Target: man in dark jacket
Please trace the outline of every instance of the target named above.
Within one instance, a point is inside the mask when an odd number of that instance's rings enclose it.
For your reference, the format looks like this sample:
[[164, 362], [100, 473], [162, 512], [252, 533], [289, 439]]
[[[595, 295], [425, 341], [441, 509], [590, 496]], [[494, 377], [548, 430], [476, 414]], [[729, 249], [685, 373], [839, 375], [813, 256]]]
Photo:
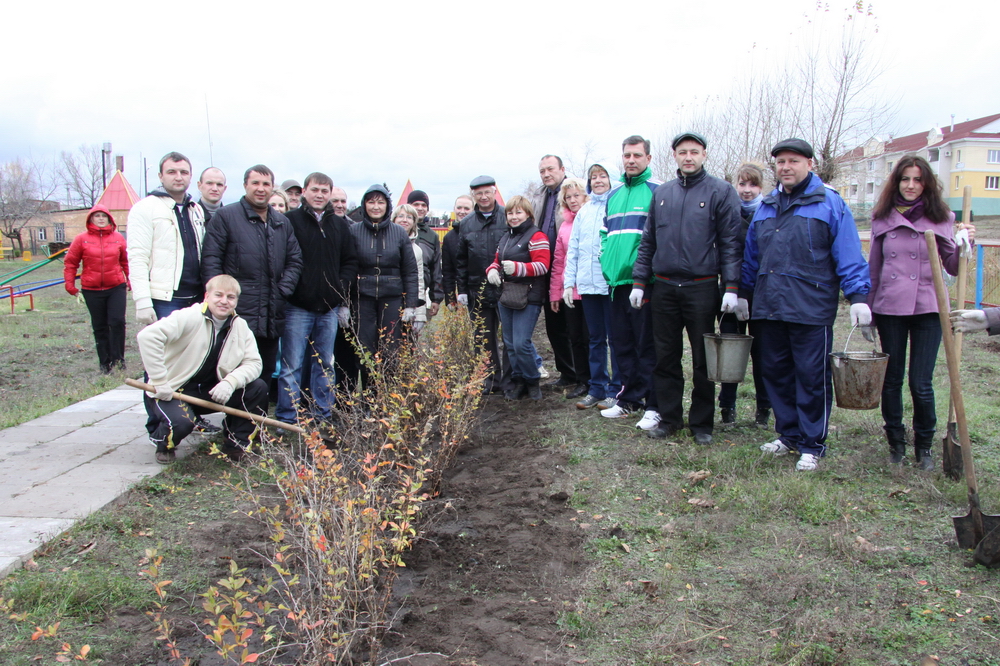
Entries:
[[725, 181], [709, 175], [704, 169], [707, 141], [698, 133], [688, 132], [676, 136], [672, 142], [673, 155], [678, 167], [677, 178], [658, 186], [655, 190], [633, 270], [634, 289], [630, 299], [634, 308], [641, 308], [646, 287], [653, 281], [650, 303], [657, 361], [653, 372], [661, 423], [648, 436], [661, 438], [671, 436], [683, 427], [683, 336], [686, 329], [690, 341], [693, 370], [693, 387], [688, 424], [697, 444], [710, 444], [712, 439], [714, 403], [714, 383], [708, 380], [703, 335], [713, 332], [719, 305], [719, 277], [725, 286], [722, 312], [736, 311], [742, 251], [740, 205], [735, 190]]
[[752, 319], [760, 322], [762, 378], [771, 402], [779, 438], [760, 447], [761, 451], [779, 456], [796, 450], [800, 456], [795, 468], [799, 471], [814, 471], [824, 453], [833, 393], [829, 356], [832, 346], [832, 327], [837, 313], [840, 290], [851, 303], [850, 313], [852, 325], [870, 326], [872, 314], [866, 301], [872, 283], [852, 214], [842, 198], [812, 173], [814, 149], [802, 139], [789, 139], [777, 143], [771, 152], [780, 186], [765, 196], [748, 229], [742, 267], [741, 297], [736, 315], [746, 319], [747, 298], [753, 297]]
[[459, 241], [459, 232], [461, 220], [473, 211], [474, 202], [469, 195], [460, 195], [455, 202], [452, 215], [453, 222], [452, 227], [447, 233], [442, 241], [442, 284], [444, 299], [447, 305], [452, 307], [456, 304], [457, 270], [457, 256]]
[[407, 203], [414, 207], [418, 215], [417, 230], [417, 242], [423, 252], [424, 280], [427, 292], [430, 296], [431, 302], [426, 304], [426, 315], [428, 320], [437, 314], [441, 303], [444, 299], [442, 280], [441, 242], [437, 232], [430, 228], [428, 220], [429, 204], [429, 196], [423, 190], [414, 190], [408, 195]]
[[333, 357], [338, 324], [347, 325], [349, 318], [348, 297], [350, 287], [357, 274], [357, 256], [356, 245], [346, 220], [334, 213], [331, 203], [333, 182], [327, 175], [317, 172], [306, 176], [301, 206], [289, 212], [287, 216], [301, 250], [303, 263], [301, 275], [285, 309], [285, 328], [281, 338], [281, 369], [278, 382], [277, 420], [294, 423], [300, 395], [303, 365], [309, 368], [309, 383], [315, 417], [328, 420], [335, 400]]
[[458, 303], [468, 307], [470, 315], [478, 321], [478, 332], [483, 338], [491, 358], [492, 374], [486, 381], [486, 391], [501, 393], [514, 386], [510, 381], [509, 365], [501, 355], [498, 341], [499, 313], [497, 308], [499, 289], [486, 281], [486, 270], [494, 261], [500, 240], [507, 230], [506, 214], [504, 209], [496, 204], [496, 182], [491, 176], [481, 176], [472, 180], [470, 187], [475, 206], [473, 211], [460, 222], [458, 249], [456, 259]]
[[237, 279], [242, 288], [240, 313], [255, 336], [263, 365], [261, 376], [268, 383], [275, 369], [280, 338], [283, 331], [286, 300], [294, 292], [302, 267], [301, 250], [287, 218], [267, 205], [273, 191], [274, 175], [265, 165], [256, 165], [246, 171], [244, 177], [245, 196], [235, 203], [222, 207], [212, 218], [211, 229], [206, 232], [202, 257], [202, 281], [206, 282], [216, 275], [227, 274]]

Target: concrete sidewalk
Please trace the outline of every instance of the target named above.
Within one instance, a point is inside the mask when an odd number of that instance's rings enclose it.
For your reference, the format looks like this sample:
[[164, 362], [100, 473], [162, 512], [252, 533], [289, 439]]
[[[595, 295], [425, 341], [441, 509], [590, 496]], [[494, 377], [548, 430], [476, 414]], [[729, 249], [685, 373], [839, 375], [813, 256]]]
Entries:
[[[90, 514], [110, 504], [139, 480], [158, 474], [164, 468], [155, 462], [154, 449], [147, 438], [144, 426], [146, 419], [140, 390], [122, 386], [21, 425], [0, 431], [0, 578], [18, 568], [42, 545]], [[198, 440], [193, 434], [178, 449], [179, 458], [189, 453]]]

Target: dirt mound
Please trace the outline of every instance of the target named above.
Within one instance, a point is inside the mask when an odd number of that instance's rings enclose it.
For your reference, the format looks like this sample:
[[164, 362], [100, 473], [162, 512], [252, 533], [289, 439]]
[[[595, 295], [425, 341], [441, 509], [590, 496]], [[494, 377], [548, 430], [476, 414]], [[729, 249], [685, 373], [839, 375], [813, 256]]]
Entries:
[[585, 565], [582, 554], [583, 535], [568, 519], [576, 513], [567, 507], [568, 494], [551, 489], [559, 468], [565, 462], [563, 453], [537, 445], [546, 427], [546, 412], [559, 397], [549, 397], [539, 404], [526, 401], [507, 403], [492, 397], [485, 407], [481, 427], [444, 478], [441, 497], [425, 507], [422, 539], [408, 556], [394, 593], [399, 604], [391, 634], [386, 638], [383, 661], [424, 653], [396, 663], [418, 666], [461, 665], [517, 666], [535, 663], [569, 663], [570, 656], [562, 650], [562, 633], [556, 623], [575, 597], [574, 581]]

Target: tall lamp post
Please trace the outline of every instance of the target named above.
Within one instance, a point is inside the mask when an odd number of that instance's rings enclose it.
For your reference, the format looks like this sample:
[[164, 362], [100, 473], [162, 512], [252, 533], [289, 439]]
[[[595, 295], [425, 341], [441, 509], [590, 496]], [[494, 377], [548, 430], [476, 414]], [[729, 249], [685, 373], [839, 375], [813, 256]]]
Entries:
[[112, 144], [109, 142], [105, 142], [102, 147], [102, 178], [103, 186], [106, 190], [107, 183], [106, 174], [108, 161], [107, 161], [112, 151]]

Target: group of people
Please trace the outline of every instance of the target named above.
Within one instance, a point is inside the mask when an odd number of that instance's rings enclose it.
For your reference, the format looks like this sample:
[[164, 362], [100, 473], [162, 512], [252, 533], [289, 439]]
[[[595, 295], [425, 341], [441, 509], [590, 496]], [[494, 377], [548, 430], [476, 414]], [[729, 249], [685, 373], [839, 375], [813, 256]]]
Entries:
[[[617, 185], [606, 165], [591, 164], [584, 179], [568, 176], [560, 157], [546, 154], [539, 162], [540, 189], [498, 205], [494, 178], [478, 176], [454, 204], [453, 225], [442, 241], [428, 223], [429, 198], [417, 189], [394, 211], [386, 187], [374, 184], [364, 193], [357, 223], [348, 221], [346, 193], [321, 172], [274, 187], [274, 173], [258, 164], [244, 173], [244, 195], [236, 204], [220, 205], [227, 186], [223, 172], [210, 166], [199, 177], [200, 202], [190, 197], [191, 161], [175, 152], [160, 160], [160, 186], [131, 209], [125, 242], [107, 211], [96, 207], [88, 216], [87, 232], [74, 240], [66, 264], [66, 289], [74, 293], [77, 265], [84, 262], [81, 286], [92, 316], [102, 370], [124, 364], [124, 296], [130, 286], [140, 326], [139, 349], [154, 393], [146, 396], [148, 430], [161, 463], [173, 461], [175, 445], [195, 427], [210, 428], [196, 412], [172, 397], [177, 390], [257, 413], [266, 412], [269, 381], [279, 361], [276, 419], [293, 423], [303, 410], [325, 423], [335, 401], [334, 368], [339, 364], [364, 383], [366, 367], [337, 349], [338, 331], [352, 324], [363, 354], [390, 354], [416, 335], [442, 304], [469, 309], [492, 363], [484, 392], [541, 399], [542, 364], [531, 338], [541, 313], [559, 377], [549, 382], [582, 410], [597, 407], [604, 418], [640, 417], [636, 425], [653, 438], [671, 437], [687, 427], [698, 444], [711, 444], [715, 420], [715, 386], [708, 378], [703, 336], [716, 330], [751, 332], [757, 423], [766, 426], [773, 410], [777, 438], [759, 448], [774, 455], [798, 453], [797, 470], [813, 470], [824, 454], [833, 392], [828, 358], [841, 291], [850, 303], [851, 325], [877, 329], [890, 360], [881, 403], [892, 461], [903, 462], [906, 440], [901, 401], [908, 340], [915, 456], [924, 469], [932, 468], [930, 445], [936, 422], [931, 376], [941, 335], [922, 231], [934, 229], [944, 268], [954, 273], [959, 260], [953, 218], [927, 161], [911, 155], [898, 161], [873, 213], [871, 252], [866, 262], [851, 211], [837, 193], [813, 174], [813, 148], [800, 138], [781, 141], [772, 150], [777, 187], [766, 193], [763, 167], [743, 164], [733, 185], [706, 172], [708, 140], [696, 132], [684, 132], [670, 142], [678, 176], [663, 184], [652, 177], [650, 142], [634, 135], [622, 142], [622, 174]], [[227, 417], [224, 426], [227, 453], [238, 459], [255, 430]], [[689, 409], [684, 413], [683, 335], [688, 336], [693, 382]], [[735, 385], [723, 385], [719, 400], [722, 423], [735, 421]], [[968, 330], [985, 326], [986, 314], [974, 311], [956, 315]], [[972, 242], [975, 228], [965, 224], [958, 239]]]

